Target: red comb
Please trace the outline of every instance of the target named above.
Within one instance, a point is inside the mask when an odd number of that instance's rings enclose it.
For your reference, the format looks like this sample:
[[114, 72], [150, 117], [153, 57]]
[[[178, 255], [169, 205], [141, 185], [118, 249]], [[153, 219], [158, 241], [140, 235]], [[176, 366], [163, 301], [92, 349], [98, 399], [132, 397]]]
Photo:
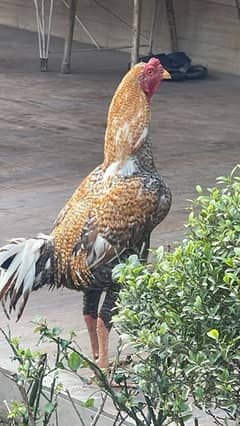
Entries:
[[160, 60], [157, 58], [153, 57], [146, 63], [153, 66], [157, 66], [160, 65]]

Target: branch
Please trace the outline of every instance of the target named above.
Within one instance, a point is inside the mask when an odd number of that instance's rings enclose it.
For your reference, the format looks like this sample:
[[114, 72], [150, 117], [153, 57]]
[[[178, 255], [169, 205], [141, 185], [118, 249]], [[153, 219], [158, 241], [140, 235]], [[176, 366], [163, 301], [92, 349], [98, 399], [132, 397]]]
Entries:
[[29, 418], [28, 420], [29, 424], [29, 426], [36, 426], [35, 420], [33, 416], [31, 408], [29, 404], [28, 397], [25, 388], [17, 383], [16, 383], [20, 393], [21, 394], [24, 405], [26, 407]]
[[91, 421], [91, 426], [95, 426], [97, 423], [99, 419], [101, 414], [103, 411], [104, 406], [106, 402], [107, 396], [108, 396], [106, 392], [105, 394], [102, 398], [102, 401], [94, 418], [92, 422]]
[[85, 424], [82, 418], [78, 409], [77, 408], [75, 403], [70, 394], [69, 390], [67, 388], [66, 392], [73, 407], [75, 412], [76, 412], [77, 416], [79, 419], [82, 425], [83, 426], [85, 426]]

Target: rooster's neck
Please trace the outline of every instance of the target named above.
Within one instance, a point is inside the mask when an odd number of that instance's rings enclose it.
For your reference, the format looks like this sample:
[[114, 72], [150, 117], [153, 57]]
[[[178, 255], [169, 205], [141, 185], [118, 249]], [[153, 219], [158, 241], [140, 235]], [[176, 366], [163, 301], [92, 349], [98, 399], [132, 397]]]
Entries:
[[119, 161], [123, 161], [131, 156], [136, 154], [141, 147], [145, 140], [147, 135], [150, 118], [150, 107], [148, 99], [146, 95], [142, 90], [138, 82], [135, 83], [126, 88], [126, 83], [122, 86], [120, 85], [114, 96], [109, 109], [105, 138], [104, 161], [104, 167], [109, 167], [110, 164]]

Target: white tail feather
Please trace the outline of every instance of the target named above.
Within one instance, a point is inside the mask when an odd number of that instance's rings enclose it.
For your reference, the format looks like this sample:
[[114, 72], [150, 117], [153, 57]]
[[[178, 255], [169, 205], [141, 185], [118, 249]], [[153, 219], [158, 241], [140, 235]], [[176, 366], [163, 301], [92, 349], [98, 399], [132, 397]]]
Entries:
[[[16, 239], [12, 240], [6, 245], [0, 249], [0, 264], [2, 267], [0, 277], [0, 299], [10, 297], [10, 312], [12, 308], [14, 308], [19, 299], [21, 298], [21, 303], [18, 316], [20, 316], [27, 300], [29, 293], [33, 288], [36, 276], [36, 266], [39, 259], [40, 259], [42, 247], [49, 241], [53, 242], [53, 237], [42, 234], [39, 234], [36, 238], [24, 239]], [[9, 265], [7, 265], [5, 269], [4, 263], [9, 261]], [[52, 264], [49, 259], [48, 265]]]

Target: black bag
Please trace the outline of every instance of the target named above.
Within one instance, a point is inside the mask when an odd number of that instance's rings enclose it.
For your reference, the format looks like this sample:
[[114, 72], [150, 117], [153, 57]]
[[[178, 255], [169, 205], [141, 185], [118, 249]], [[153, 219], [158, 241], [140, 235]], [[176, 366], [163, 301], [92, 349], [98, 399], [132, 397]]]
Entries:
[[147, 62], [150, 58], [155, 57], [159, 59], [163, 67], [168, 71], [171, 76], [171, 80], [175, 80], [198, 79], [206, 78], [208, 74], [207, 68], [201, 65], [191, 65], [191, 59], [183, 52], [175, 52], [167, 54], [162, 53], [145, 56], [140, 57], [138, 61]]

